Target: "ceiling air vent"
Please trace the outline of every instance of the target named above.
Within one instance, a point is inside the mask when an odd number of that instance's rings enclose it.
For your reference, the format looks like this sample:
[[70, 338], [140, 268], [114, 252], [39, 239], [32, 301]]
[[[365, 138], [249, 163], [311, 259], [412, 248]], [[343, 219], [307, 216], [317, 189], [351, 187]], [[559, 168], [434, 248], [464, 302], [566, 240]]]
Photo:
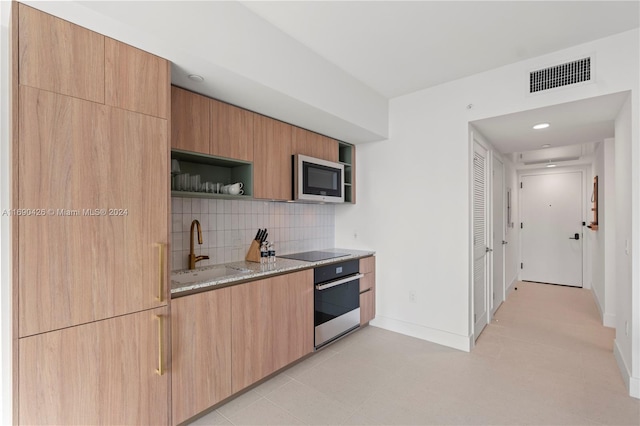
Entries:
[[530, 93], [532, 93], [573, 84], [591, 80], [591, 58], [587, 57], [582, 59], [543, 69], [534, 71], [530, 73]]

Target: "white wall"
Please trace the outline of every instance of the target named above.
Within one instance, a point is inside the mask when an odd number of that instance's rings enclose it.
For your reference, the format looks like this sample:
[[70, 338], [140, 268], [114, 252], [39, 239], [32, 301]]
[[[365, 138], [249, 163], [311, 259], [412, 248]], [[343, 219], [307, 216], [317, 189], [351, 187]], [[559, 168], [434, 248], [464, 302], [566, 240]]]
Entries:
[[519, 277], [519, 257], [520, 235], [518, 225], [519, 210], [518, 208], [519, 204], [518, 177], [515, 164], [506, 155], [503, 159], [505, 166], [505, 187], [510, 189], [511, 193], [511, 220], [513, 227], [508, 224], [505, 240], [508, 242], [505, 252], [505, 283], [507, 290], [506, 295], [512, 290]]
[[608, 327], [616, 327], [616, 256], [615, 250], [616, 240], [616, 190], [615, 167], [615, 139], [606, 139], [604, 142], [604, 186], [600, 186], [604, 189], [604, 203], [603, 218], [598, 221], [603, 223], [604, 229], [604, 288], [605, 292], [603, 324]]
[[0, 1], [0, 93], [7, 94], [0, 96], [0, 387], [0, 424], [12, 424], [12, 359], [11, 320], [12, 312], [11, 308], [12, 294], [11, 276], [10, 272], [11, 260], [10, 256], [11, 240], [9, 218], [1, 213], [6, 209], [10, 208], [10, 134], [10, 127], [11, 117], [9, 108], [10, 78], [9, 26], [11, 15], [11, 2]]
[[[634, 99], [638, 97], [639, 30], [634, 30], [530, 60], [524, 61], [393, 99], [390, 103], [390, 136], [387, 141], [358, 146], [357, 206], [336, 210], [336, 242], [338, 246], [361, 245], [378, 251], [377, 286], [377, 316], [373, 324], [461, 349], [469, 349], [471, 337], [469, 297], [470, 293], [470, 164], [468, 126], [470, 121], [633, 89]], [[527, 94], [528, 71], [594, 54], [595, 68], [594, 83], [557, 89], [534, 95]], [[629, 286], [618, 297], [631, 301], [632, 294]], [[636, 99], [631, 122], [637, 128], [638, 116]], [[638, 135], [633, 133], [633, 143], [638, 146]], [[415, 292], [415, 301], [410, 301], [409, 292]], [[630, 355], [631, 346], [623, 350]], [[636, 190], [634, 199], [640, 198]]]
[[[590, 260], [592, 289], [600, 312], [603, 325], [615, 328], [615, 233], [615, 176], [614, 139], [607, 139], [600, 143], [595, 151], [591, 174], [587, 180], [587, 196], [591, 195], [592, 181], [593, 176], [598, 176], [598, 231], [585, 230], [591, 253]], [[593, 220], [593, 215], [590, 209], [592, 203], [588, 200], [589, 207], [587, 219], [588, 223]]]
[[593, 214], [590, 209], [592, 205], [591, 198], [593, 195], [593, 185], [592, 180], [594, 176], [598, 176], [599, 180], [598, 186], [600, 191], [598, 195], [599, 215], [598, 222], [602, 221], [602, 225], [598, 225], [598, 230], [596, 231], [584, 227], [583, 234], [587, 242], [589, 250], [588, 266], [590, 267], [590, 275], [588, 278], [590, 282], [590, 286], [594, 294], [602, 319], [604, 318], [604, 313], [606, 296], [605, 289], [605, 280], [604, 276], [605, 272], [605, 237], [604, 214], [606, 201], [604, 195], [605, 178], [604, 173], [604, 141], [598, 144], [593, 157], [593, 162], [590, 170], [586, 177], [587, 183], [586, 202], [588, 207], [586, 219], [587, 225], [593, 220]]
[[638, 190], [637, 173], [638, 164], [637, 157], [637, 124], [633, 124], [637, 117], [637, 112], [632, 116], [632, 101], [630, 97], [624, 105], [616, 118], [615, 127], [615, 138], [616, 142], [615, 153], [616, 209], [616, 241], [615, 245], [616, 263], [616, 327], [615, 352], [625, 380], [634, 394], [640, 398], [637, 367], [638, 355], [638, 330], [640, 323], [637, 318], [638, 301], [639, 297], [637, 279], [634, 275], [637, 270], [637, 259], [633, 260], [633, 232], [638, 225], [638, 211], [632, 215], [634, 192]]

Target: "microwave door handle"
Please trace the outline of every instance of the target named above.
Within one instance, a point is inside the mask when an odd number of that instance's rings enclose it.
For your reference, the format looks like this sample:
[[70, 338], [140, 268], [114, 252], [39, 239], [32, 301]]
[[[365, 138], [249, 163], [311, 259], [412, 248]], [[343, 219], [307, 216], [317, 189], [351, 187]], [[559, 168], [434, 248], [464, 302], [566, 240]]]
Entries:
[[320, 291], [346, 283], [352, 281], [359, 279], [365, 276], [363, 275], [365, 274], [356, 274], [358, 275], [351, 276], [324, 284], [315, 286], [316, 290], [320, 290]]

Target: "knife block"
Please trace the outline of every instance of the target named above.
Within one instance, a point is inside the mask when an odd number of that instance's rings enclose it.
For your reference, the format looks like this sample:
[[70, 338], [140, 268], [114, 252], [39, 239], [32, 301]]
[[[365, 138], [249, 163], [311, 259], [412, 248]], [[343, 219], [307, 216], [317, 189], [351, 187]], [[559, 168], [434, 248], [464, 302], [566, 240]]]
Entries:
[[245, 259], [247, 261], [256, 263], [260, 263], [260, 244], [257, 240], [253, 240], [247, 253]]

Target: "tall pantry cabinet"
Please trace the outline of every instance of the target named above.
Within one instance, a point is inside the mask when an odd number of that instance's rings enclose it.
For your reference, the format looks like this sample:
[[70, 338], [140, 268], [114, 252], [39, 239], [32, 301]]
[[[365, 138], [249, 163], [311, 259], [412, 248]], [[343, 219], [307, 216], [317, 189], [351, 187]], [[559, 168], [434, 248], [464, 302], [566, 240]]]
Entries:
[[14, 255], [14, 358], [15, 421], [21, 424], [165, 424], [169, 423], [169, 380], [165, 370], [168, 363], [168, 305], [169, 291], [166, 256], [168, 238], [170, 69], [168, 61], [19, 3], [14, 3], [12, 27], [13, 71], [13, 143], [12, 224]]

